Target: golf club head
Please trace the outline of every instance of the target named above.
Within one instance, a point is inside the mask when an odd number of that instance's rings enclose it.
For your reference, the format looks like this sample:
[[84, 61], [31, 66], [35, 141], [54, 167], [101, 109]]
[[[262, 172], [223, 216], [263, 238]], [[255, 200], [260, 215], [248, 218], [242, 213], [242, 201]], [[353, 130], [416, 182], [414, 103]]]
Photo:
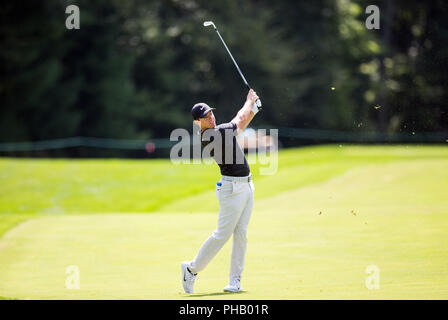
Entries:
[[203, 27], [204, 25], [206, 27], [212, 25], [216, 30], [216, 27], [214, 23], [212, 22], [214, 21], [206, 21], [203, 23]]

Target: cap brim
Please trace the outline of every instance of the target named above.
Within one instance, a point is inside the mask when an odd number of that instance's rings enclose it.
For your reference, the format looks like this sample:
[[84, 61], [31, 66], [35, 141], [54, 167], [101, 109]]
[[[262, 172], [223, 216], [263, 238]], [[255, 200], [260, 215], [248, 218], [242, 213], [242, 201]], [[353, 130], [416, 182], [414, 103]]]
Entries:
[[202, 114], [201, 117], [202, 118], [203, 118], [211, 111], [217, 109], [215, 108], [211, 108], [209, 109]]

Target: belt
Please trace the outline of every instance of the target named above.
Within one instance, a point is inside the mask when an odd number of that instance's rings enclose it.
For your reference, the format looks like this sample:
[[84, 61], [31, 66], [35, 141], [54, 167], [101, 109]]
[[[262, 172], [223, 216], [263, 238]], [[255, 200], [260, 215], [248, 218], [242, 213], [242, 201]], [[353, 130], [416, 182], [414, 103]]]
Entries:
[[222, 180], [231, 181], [244, 182], [248, 182], [252, 181], [252, 175], [242, 177], [232, 176], [227, 176], [223, 175], [222, 178]]

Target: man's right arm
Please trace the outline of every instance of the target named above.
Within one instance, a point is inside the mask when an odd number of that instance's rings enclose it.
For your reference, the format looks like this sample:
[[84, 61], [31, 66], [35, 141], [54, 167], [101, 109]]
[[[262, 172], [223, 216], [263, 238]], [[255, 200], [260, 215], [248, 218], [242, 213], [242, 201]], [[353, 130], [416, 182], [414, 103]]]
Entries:
[[245, 103], [231, 122], [235, 123], [237, 127], [238, 133], [239, 134], [244, 131], [244, 130], [248, 125], [250, 123], [254, 116], [254, 112], [252, 111], [252, 107], [253, 105], [259, 98], [254, 90], [250, 89]]

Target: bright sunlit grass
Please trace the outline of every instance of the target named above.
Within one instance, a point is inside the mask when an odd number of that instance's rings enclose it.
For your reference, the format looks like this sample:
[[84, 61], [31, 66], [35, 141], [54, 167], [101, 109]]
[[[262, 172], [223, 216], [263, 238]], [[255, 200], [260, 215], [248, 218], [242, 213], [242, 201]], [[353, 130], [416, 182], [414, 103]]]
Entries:
[[[200, 276], [195, 295], [183, 295], [180, 280], [180, 262], [193, 258], [202, 243], [216, 227], [217, 207], [214, 185], [219, 176], [217, 165], [203, 167], [190, 165], [174, 166], [168, 161], [116, 160], [30, 160], [0, 159], [2, 186], [0, 197], [0, 235], [9, 229], [0, 240], [0, 297], [27, 299], [229, 299], [448, 299], [448, 244], [446, 238], [448, 227], [448, 147], [390, 146], [324, 146], [281, 151], [279, 155], [279, 168], [276, 175], [261, 176], [254, 165], [256, 201], [249, 228], [247, 262], [243, 278], [244, 293], [222, 296], [222, 288], [226, 285], [231, 245], [230, 241]], [[81, 274], [81, 290], [69, 290], [65, 287], [66, 269], [70, 265], [79, 266]], [[366, 268], [372, 264], [380, 269], [380, 290], [366, 289]], [[137, 212], [150, 212], [150, 214], [130, 214]]]

